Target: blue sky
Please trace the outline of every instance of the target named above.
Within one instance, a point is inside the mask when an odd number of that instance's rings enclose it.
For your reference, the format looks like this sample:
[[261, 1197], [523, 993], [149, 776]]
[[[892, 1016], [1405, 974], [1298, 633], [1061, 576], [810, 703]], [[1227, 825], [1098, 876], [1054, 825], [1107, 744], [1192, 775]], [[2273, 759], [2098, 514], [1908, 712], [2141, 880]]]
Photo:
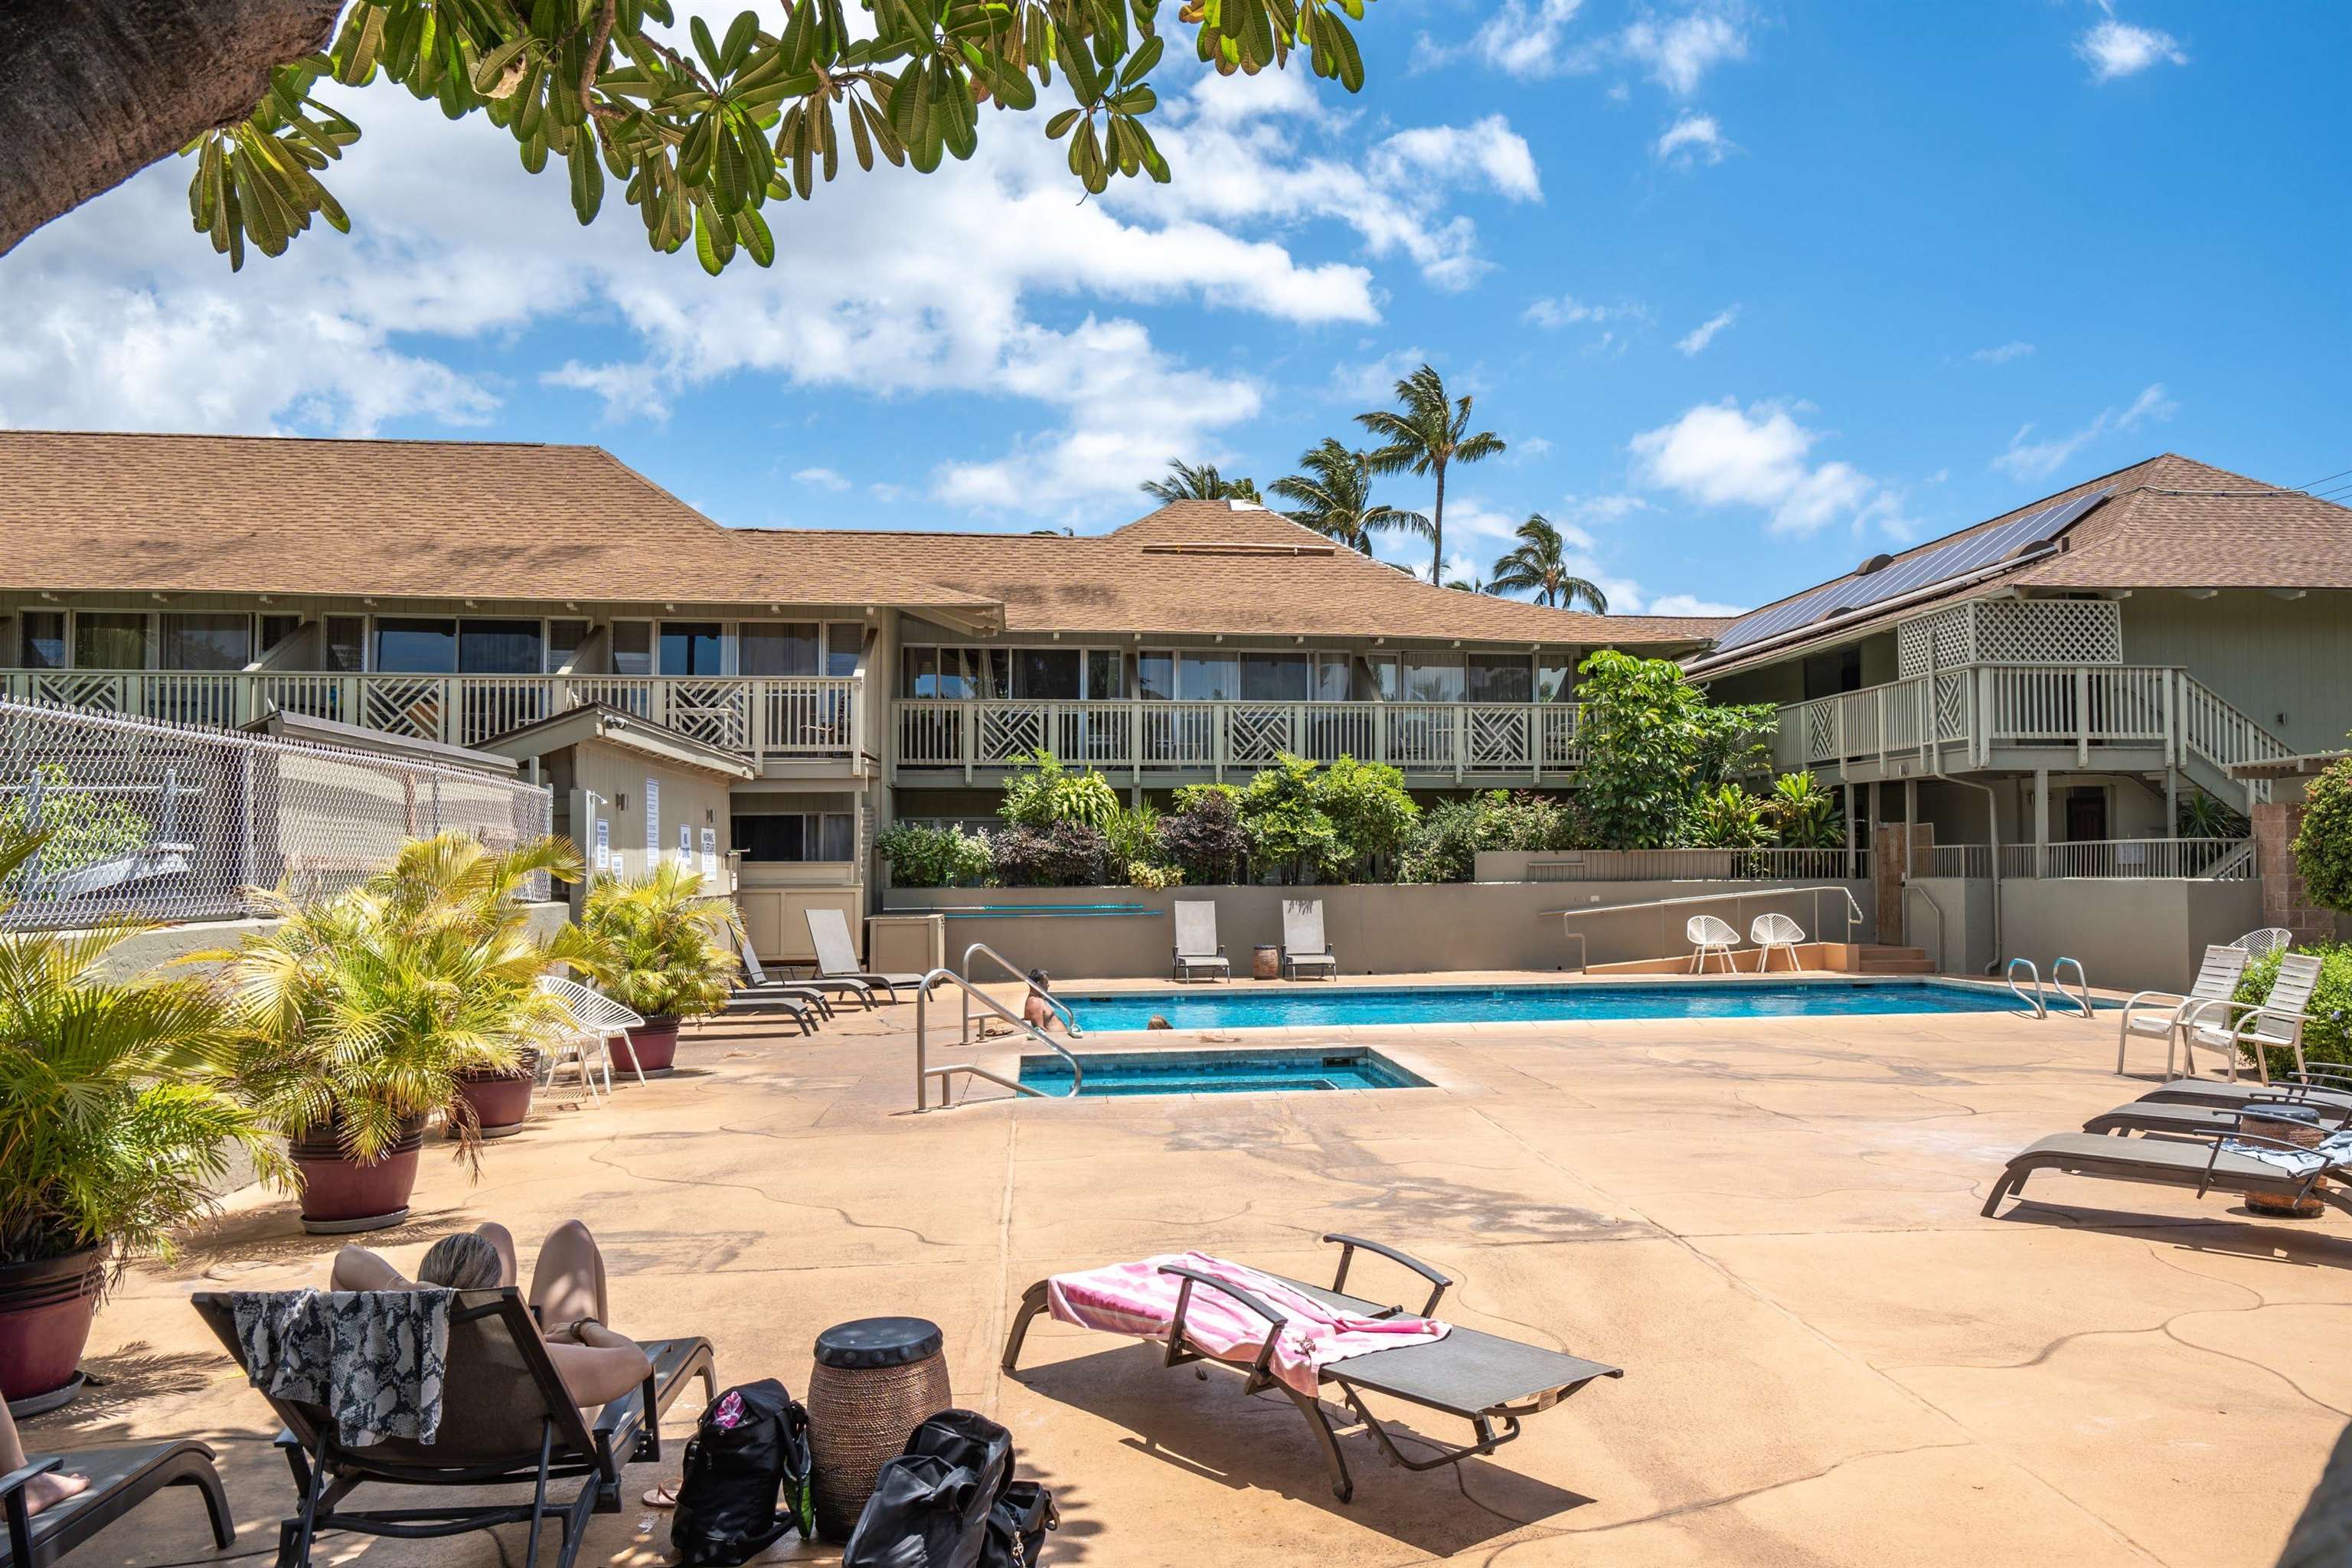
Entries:
[[[1145, 509], [1134, 487], [1178, 455], [1269, 481], [1426, 358], [1512, 447], [1450, 485], [1448, 556], [1479, 572], [1530, 510], [1561, 522], [1619, 608], [1742, 607], [2165, 447], [2290, 486], [2352, 467], [2342, 62], [2352, 56], [2352, 7], [2036, 0], [1948, 6], [1374, 0], [1360, 28], [1370, 81], [1360, 96], [1292, 74], [1218, 81], [1174, 50], [1160, 77], [1174, 183], [1082, 201], [1035, 117], [989, 119], [973, 164], [845, 180], [778, 213], [779, 264], [709, 280], [688, 257], [653, 257], [617, 200], [592, 231], [572, 223], [562, 181], [522, 174], [502, 136], [381, 90], [350, 95], [367, 134], [333, 182], [357, 224], [232, 274], [188, 228], [176, 160], [40, 232], [0, 264], [16, 329], [0, 349], [0, 425], [595, 441], [730, 524], [1106, 530]], [[1385, 496], [1425, 507], [1426, 484], [1402, 479]]]

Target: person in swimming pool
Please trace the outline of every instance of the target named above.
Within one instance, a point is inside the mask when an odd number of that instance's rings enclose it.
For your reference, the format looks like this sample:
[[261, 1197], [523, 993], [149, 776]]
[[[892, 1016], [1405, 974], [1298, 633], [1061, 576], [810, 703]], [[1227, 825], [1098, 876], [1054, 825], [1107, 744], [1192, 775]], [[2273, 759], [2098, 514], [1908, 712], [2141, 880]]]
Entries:
[[1047, 998], [1050, 989], [1050, 975], [1041, 968], [1032, 968], [1027, 976], [1031, 988], [1024, 997], [1022, 1017], [1032, 1026], [1043, 1032], [1049, 1032], [1059, 1026], [1059, 1016]]

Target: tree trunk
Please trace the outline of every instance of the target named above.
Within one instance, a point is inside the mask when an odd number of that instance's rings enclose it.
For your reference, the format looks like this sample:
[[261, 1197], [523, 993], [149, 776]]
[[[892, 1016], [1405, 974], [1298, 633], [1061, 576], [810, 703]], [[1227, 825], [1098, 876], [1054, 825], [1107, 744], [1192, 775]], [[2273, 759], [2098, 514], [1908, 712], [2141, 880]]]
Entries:
[[269, 68], [325, 47], [342, 0], [0, 0], [0, 255], [8, 252], [35, 229], [176, 151], [207, 129], [235, 121], [251, 111], [268, 88]]
[[1433, 554], [1432, 581], [1433, 585], [1443, 586], [1444, 583], [1443, 542], [1443, 509], [1444, 497], [1445, 466], [1442, 460], [1435, 465], [1435, 493], [1432, 517]]

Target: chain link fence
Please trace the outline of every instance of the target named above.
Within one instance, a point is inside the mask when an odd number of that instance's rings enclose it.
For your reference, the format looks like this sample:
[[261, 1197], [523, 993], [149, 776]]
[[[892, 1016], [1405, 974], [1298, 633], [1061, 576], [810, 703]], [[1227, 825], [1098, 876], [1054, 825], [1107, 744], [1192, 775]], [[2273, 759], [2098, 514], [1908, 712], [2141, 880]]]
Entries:
[[[46, 835], [37, 855], [0, 886], [0, 929], [74, 928], [112, 916], [171, 922], [257, 913], [256, 888], [328, 895], [353, 885], [388, 860], [405, 840], [447, 830], [466, 831], [498, 851], [545, 835], [551, 827], [550, 791], [478, 773], [331, 746], [0, 699], [0, 826]], [[548, 896], [543, 875], [530, 896]]]

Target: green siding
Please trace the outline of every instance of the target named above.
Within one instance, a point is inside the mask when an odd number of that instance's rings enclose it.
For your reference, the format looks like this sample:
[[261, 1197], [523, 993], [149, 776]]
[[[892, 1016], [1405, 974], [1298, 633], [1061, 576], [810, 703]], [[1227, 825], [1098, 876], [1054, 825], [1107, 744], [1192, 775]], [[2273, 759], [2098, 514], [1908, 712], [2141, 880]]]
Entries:
[[2352, 593], [2316, 590], [2292, 601], [2257, 591], [2225, 592], [2202, 601], [2170, 590], [2141, 590], [2122, 604], [2124, 657], [2126, 663], [2179, 666], [2300, 753], [2341, 748], [2352, 725]]

